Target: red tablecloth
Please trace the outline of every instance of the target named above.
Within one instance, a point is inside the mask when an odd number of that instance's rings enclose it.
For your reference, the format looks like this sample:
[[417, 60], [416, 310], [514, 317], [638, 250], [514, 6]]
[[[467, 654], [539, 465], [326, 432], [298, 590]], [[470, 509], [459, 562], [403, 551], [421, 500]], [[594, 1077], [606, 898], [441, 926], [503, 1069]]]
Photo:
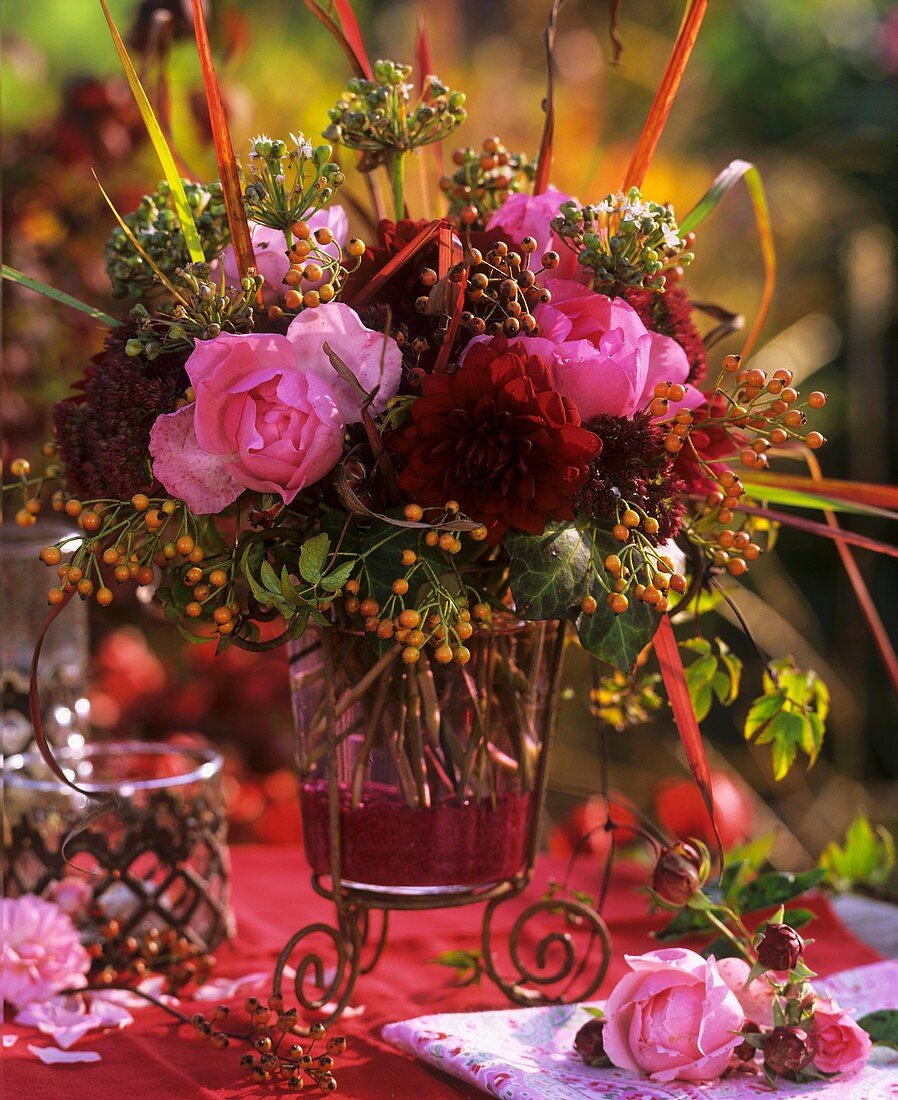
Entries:
[[[482, 1094], [394, 1051], [379, 1038], [380, 1027], [386, 1022], [434, 1012], [504, 1007], [502, 995], [485, 979], [480, 987], [454, 988], [451, 971], [428, 962], [445, 949], [479, 947], [480, 907], [394, 915], [390, 943], [375, 971], [360, 979], [352, 1004], [367, 1006], [362, 1015], [333, 1026], [349, 1038], [349, 1050], [338, 1062], [339, 1095], [356, 1100], [428, 1100], [458, 1097], [480, 1100]], [[28, 1052], [26, 1034], [33, 1042], [35, 1033], [9, 1025], [6, 1029], [23, 1037], [4, 1055], [5, 1099], [22, 1100], [264, 1100], [281, 1092], [248, 1083], [237, 1063], [245, 1046], [216, 1052], [156, 1008], [136, 1011], [134, 1024], [118, 1034], [89, 1034], [77, 1047], [101, 1052], [101, 1063], [45, 1068]], [[306, 865], [298, 848], [242, 847], [233, 851], [235, 906], [240, 927], [235, 945], [220, 949], [218, 974], [233, 976], [271, 968], [280, 948], [294, 931], [312, 919], [330, 920], [331, 908], [311, 891]], [[613, 939], [614, 956], [602, 994], [622, 974], [624, 953], [639, 953], [654, 947], [648, 932], [660, 922], [646, 917], [646, 896], [637, 890], [643, 874], [634, 868], [617, 869], [605, 913]], [[822, 897], [806, 902], [820, 916], [813, 926], [812, 965], [821, 975], [873, 961], [880, 956], [845, 929]], [[563, 863], [546, 859], [539, 866], [532, 896], [539, 897], [549, 875], [563, 875]], [[511, 924], [514, 901], [494, 924], [499, 934]]]

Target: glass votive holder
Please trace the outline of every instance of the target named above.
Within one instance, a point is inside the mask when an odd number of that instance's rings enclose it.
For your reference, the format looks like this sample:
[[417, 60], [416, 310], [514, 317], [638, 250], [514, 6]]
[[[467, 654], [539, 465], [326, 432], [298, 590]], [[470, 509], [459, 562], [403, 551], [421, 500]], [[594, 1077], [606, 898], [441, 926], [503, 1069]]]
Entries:
[[116, 795], [119, 804], [78, 830], [97, 803], [58, 781], [37, 752], [8, 756], [4, 763], [4, 894], [11, 898], [28, 892], [52, 898], [63, 881], [79, 880], [89, 888], [89, 904], [117, 923], [125, 935], [172, 928], [202, 950], [211, 950], [235, 932], [230, 902], [230, 866], [226, 840], [226, 820], [221, 778], [222, 756], [210, 746], [138, 742], [103, 742], [55, 750], [55, 755], [66, 774], [87, 791]]

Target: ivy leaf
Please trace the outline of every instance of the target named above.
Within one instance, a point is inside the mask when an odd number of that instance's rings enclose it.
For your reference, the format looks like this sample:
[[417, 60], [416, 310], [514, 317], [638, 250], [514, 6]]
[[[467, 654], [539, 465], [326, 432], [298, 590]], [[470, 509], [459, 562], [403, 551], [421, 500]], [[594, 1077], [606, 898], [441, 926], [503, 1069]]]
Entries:
[[869, 1034], [874, 1044], [889, 1047], [898, 1051], [898, 1010], [878, 1010], [857, 1020], [858, 1025]]
[[823, 868], [814, 868], [797, 874], [776, 872], [769, 872], [760, 875], [740, 889], [736, 895], [735, 904], [737, 911], [744, 913], [777, 906], [798, 897], [819, 883], [826, 876]]
[[517, 613], [525, 620], [539, 620], [569, 618], [585, 593], [590, 557], [590, 546], [581, 533], [573, 524], [549, 524], [542, 535], [536, 536], [512, 532], [505, 535], [504, 544], [510, 555], [509, 582], [514, 598]]
[[834, 888], [840, 891], [850, 890], [855, 884], [882, 886], [886, 883], [895, 865], [895, 844], [891, 833], [882, 826], [874, 828], [864, 813], [860, 810], [847, 829], [841, 845], [832, 840], [820, 857], [820, 865], [826, 872], [829, 881]]
[[330, 537], [325, 531], [305, 541], [300, 548], [299, 571], [302, 578], [310, 584], [317, 584], [325, 567], [330, 549]]
[[808, 768], [816, 761], [824, 739], [826, 718], [829, 710], [829, 691], [813, 670], [800, 670], [790, 658], [772, 662], [764, 676], [764, 694], [754, 701], [745, 720], [744, 733], [746, 740], [771, 745], [775, 779], [780, 780], [788, 773], [800, 750], [808, 757]]

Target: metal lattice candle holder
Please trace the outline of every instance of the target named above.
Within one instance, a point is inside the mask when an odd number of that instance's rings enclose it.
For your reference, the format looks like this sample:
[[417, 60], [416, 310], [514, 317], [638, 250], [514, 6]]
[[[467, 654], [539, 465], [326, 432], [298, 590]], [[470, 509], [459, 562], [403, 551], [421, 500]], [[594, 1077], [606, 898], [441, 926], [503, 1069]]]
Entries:
[[[502, 951], [493, 921], [501, 906], [520, 895], [533, 880], [564, 646], [563, 626], [540, 622], [492, 632], [468, 642], [473, 654], [469, 669], [446, 668], [444, 676], [468, 677], [463, 681], [481, 715], [488, 702], [503, 701], [492, 679], [496, 667], [511, 668], [518, 677], [522, 707], [511, 701], [481, 729], [482, 738], [492, 746], [492, 733], [520, 724], [536, 741], [535, 765], [528, 781], [529, 812], [515, 865], [493, 881], [447, 882], [445, 873], [435, 873], [436, 883], [403, 883], [401, 867], [389, 866], [378, 873], [387, 883], [358, 882], [366, 862], [346, 847], [366, 832], [354, 825], [353, 813], [365, 812], [371, 772], [383, 776], [384, 761], [378, 757], [374, 725], [386, 723], [386, 742], [395, 736], [394, 725], [409, 739], [409, 704], [414, 718], [420, 708], [420, 667], [405, 670], [388, 651], [362, 675], [352, 669], [355, 643], [342, 632], [325, 630], [296, 644], [291, 659], [299, 745], [298, 755], [306, 848], [313, 869], [312, 888], [335, 905], [335, 923], [314, 922], [298, 930], [281, 951], [274, 974], [274, 993], [280, 993], [286, 966], [295, 957], [295, 993], [299, 1003], [309, 1011], [324, 1010], [330, 1020], [338, 1017], [348, 1005], [359, 977], [374, 969], [388, 942], [390, 913], [484, 905], [481, 926], [481, 960], [484, 971], [511, 1001], [521, 1004], [556, 1003], [588, 998], [600, 985], [610, 961], [610, 939], [600, 913], [579, 899], [561, 894], [544, 897], [517, 913]], [[430, 790], [430, 778], [439, 774], [432, 763], [406, 779], [404, 794], [410, 808], [396, 806], [396, 816], [431, 815], [440, 796]], [[412, 688], [410, 705], [406, 694], [393, 719], [381, 717], [390, 676], [401, 676]], [[445, 743], [445, 718], [441, 724], [422, 722], [421, 741], [429, 734]], [[523, 636], [536, 663], [525, 667], [515, 662]], [[494, 811], [515, 783], [488, 792]], [[540, 918], [551, 918], [556, 928], [540, 935], [534, 931]], [[425, 668], [424, 677], [437, 678], [435, 696], [440, 694], [439, 669]], [[493, 746], [501, 767], [513, 771], [500, 748]], [[524, 729], [517, 732], [521, 752], [528, 752]], [[354, 767], [347, 766], [353, 739], [357, 741]], [[459, 808], [472, 806], [476, 800], [465, 801], [466, 788], [460, 794]], [[321, 738], [309, 740], [308, 728], [321, 728]], [[483, 825], [481, 836], [489, 836], [489, 813]], [[370, 687], [376, 698], [372, 705], [364, 692]], [[522, 755], [518, 757], [516, 775], [520, 779]], [[317, 693], [317, 707], [306, 705]], [[376, 793], [371, 803], [379, 815]], [[435, 857], [435, 871], [444, 865]], [[428, 760], [425, 745], [420, 760]]]
[[229, 901], [230, 873], [221, 780], [222, 757], [209, 747], [135, 742], [111, 742], [55, 751], [59, 763], [83, 790], [116, 795], [116, 808], [85, 825], [89, 800], [55, 779], [38, 753], [10, 756], [4, 762], [4, 893], [13, 897], [29, 892], [51, 897], [59, 882], [75, 875], [90, 885], [92, 903], [117, 921], [123, 935], [144, 933], [151, 929], [173, 929], [201, 950], [210, 950], [235, 932]]

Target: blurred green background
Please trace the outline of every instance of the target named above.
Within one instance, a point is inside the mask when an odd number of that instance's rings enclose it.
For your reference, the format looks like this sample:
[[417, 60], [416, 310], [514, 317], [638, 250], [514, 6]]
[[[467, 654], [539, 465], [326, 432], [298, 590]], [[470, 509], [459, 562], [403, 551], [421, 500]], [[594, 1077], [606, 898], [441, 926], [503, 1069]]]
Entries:
[[[755, 362], [768, 370], [787, 365], [803, 385], [832, 395], [818, 425], [831, 441], [821, 457], [827, 475], [871, 481], [894, 481], [898, 456], [895, 363], [898, 6], [883, 0], [734, 0], [712, 7], [644, 191], [685, 213], [724, 165], [737, 156], [759, 164], [769, 194], [779, 257], [778, 293]], [[141, 134], [98, 3], [93, 0], [43, 0], [6, 6], [2, 68], [4, 261], [105, 308], [110, 306], [101, 249], [112, 224], [90, 172], [94, 169], [121, 209], [130, 209], [158, 177], [158, 167]], [[773, 784], [767, 753], [743, 745], [739, 722], [760, 685], [761, 664], [732, 622], [719, 618], [712, 627], [746, 660], [744, 697], [731, 713], [715, 709], [705, 724], [716, 765], [747, 781], [766, 801], [752, 810], [755, 831], [778, 827], [783, 858], [816, 853], [863, 806], [884, 823], [898, 821], [898, 709], [832, 544], [788, 531], [776, 559], [762, 562], [735, 596], [762, 650], [816, 668], [831, 687], [833, 703], [827, 747], [816, 769]], [[618, 184], [669, 53], [682, 6], [660, 0], [624, 0], [619, 14], [625, 50], [619, 66], [610, 64], [609, 3], [570, 1], [559, 20], [557, 56], [560, 83], [554, 183], [586, 200], [597, 200]], [[541, 37], [547, 0], [457, 0], [444, 4], [356, 0], [370, 55], [413, 61], [417, 21], [426, 18], [436, 73], [468, 94], [469, 119], [458, 139], [473, 146], [494, 132], [511, 148], [536, 153], [544, 79]], [[299, 0], [209, 0], [209, 18], [236, 146], [257, 132], [319, 134], [348, 74], [344, 57]], [[49, 406], [82, 374], [102, 335], [92, 323], [24, 292], [6, 289], [4, 303], [3, 454], [36, 454], [47, 432]], [[761, 287], [758, 243], [746, 194], [737, 188], [702, 228], [688, 281], [691, 297], [754, 317]], [[211, 692], [168, 719], [231, 741], [241, 770], [266, 774], [289, 761], [289, 716], [276, 656], [262, 670], [256, 657], [244, 669], [248, 680], [265, 684], [266, 715], [239, 728], [232, 697]], [[549, 810], [557, 820], [598, 784], [595, 733], [586, 710], [586, 666], [573, 654], [568, 669], [572, 697], [564, 704]], [[614, 784], [645, 807], [663, 776], [684, 774], [671, 723], [664, 718], [610, 739]], [[172, 133], [186, 164], [202, 179], [215, 177], [192, 41], [186, 35], [172, 44], [169, 67]], [[177, 639], [136, 606], [96, 617], [97, 643], [128, 620], [147, 633], [166, 671], [168, 687], [218, 675], [207, 662], [181, 656]], [[898, 593], [894, 560], [858, 553], [858, 560], [893, 636]], [[114, 16], [138, 44], [147, 39], [148, 14], [158, 6], [181, 14], [182, 2], [109, 1]], [[117, 733], [164, 732], [165, 718], [120, 708], [106, 726]], [[412, 215], [434, 214], [412, 184]], [[864, 521], [865, 534], [894, 538], [886, 526]], [[144, 60], [148, 88], [157, 93], [157, 65]], [[739, 349], [733, 336], [713, 354]]]

